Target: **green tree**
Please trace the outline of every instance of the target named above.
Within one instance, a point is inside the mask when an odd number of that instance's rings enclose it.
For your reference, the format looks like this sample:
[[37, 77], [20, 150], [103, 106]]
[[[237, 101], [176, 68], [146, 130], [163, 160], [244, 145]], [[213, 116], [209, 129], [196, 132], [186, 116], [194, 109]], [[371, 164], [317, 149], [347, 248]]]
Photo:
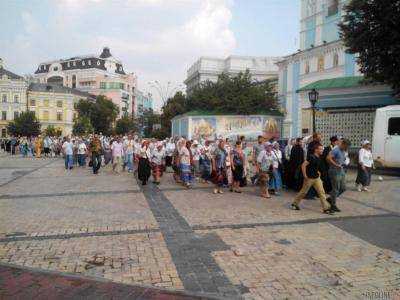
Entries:
[[155, 113], [152, 109], [146, 109], [148, 110], [144, 110], [143, 114], [140, 118], [139, 121], [143, 129], [143, 135], [146, 137], [152, 137], [152, 135], [154, 128], [156, 124], [160, 124], [161, 117], [160, 114]]
[[116, 121], [115, 132], [118, 134], [126, 134], [130, 132], [135, 131], [137, 130], [137, 126], [136, 122], [132, 118], [125, 116], [120, 119]]
[[207, 81], [203, 83], [188, 97], [187, 101], [186, 110], [212, 111], [218, 113], [250, 114], [254, 114], [262, 112], [273, 112], [278, 108], [277, 95], [275, 90], [276, 84], [276, 80], [267, 80], [259, 82], [252, 80], [249, 70], [245, 72], [240, 72], [237, 76], [232, 77], [227, 74], [221, 74], [216, 82]]
[[119, 111], [118, 107], [108, 98], [102, 95], [98, 95], [95, 102], [88, 100], [80, 100], [75, 107], [78, 113], [79, 117], [88, 117], [96, 133], [101, 133], [108, 135], [112, 133], [114, 123], [118, 115]]
[[41, 130], [41, 125], [39, 121], [38, 121], [36, 117], [35, 112], [31, 111], [25, 111], [27, 112], [22, 112], [19, 116], [9, 123], [7, 129], [9, 133], [13, 135], [28, 136], [28, 137], [32, 136], [36, 136], [40, 134]]
[[396, 93], [400, 92], [400, 52], [400, 0], [351, 0], [345, 7], [345, 14], [340, 25], [341, 35], [347, 48], [349, 53], [357, 54], [360, 67], [360, 71], [364, 74], [367, 80], [388, 84], [392, 86]]
[[161, 131], [160, 135], [169, 136], [171, 129], [171, 120], [176, 116], [184, 113], [188, 111], [186, 107], [186, 101], [187, 101], [185, 96], [182, 92], [178, 91], [173, 97], [168, 99], [165, 103], [162, 108], [162, 113], [160, 117], [161, 129], [162, 133]]
[[46, 129], [44, 130], [44, 134], [48, 136], [56, 136], [56, 128], [52, 125], [48, 125]]
[[76, 118], [75, 117], [74, 121], [72, 133], [75, 135], [80, 136], [86, 135], [92, 133], [93, 133], [94, 130], [89, 118], [90, 117], [84, 116]]

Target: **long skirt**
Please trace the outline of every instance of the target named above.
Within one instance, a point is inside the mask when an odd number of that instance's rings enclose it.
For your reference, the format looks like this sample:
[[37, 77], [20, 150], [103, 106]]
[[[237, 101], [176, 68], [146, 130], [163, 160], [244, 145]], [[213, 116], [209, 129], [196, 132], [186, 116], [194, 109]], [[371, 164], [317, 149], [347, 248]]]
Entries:
[[243, 176], [244, 170], [242, 165], [237, 165], [234, 170], [232, 170], [233, 177], [233, 181], [236, 182], [242, 182], [243, 178]]
[[219, 187], [223, 187], [227, 180], [226, 168], [220, 168], [215, 171], [211, 172], [213, 173], [213, 178], [212, 182], [218, 186]]
[[203, 180], [210, 181], [211, 179], [211, 161], [207, 159], [201, 159], [200, 161], [201, 177]]
[[360, 164], [358, 167], [358, 171], [356, 180], [356, 184], [360, 184], [365, 187], [370, 185], [371, 179], [371, 168], [369, 167], [365, 167], [366, 170], [365, 171], [361, 168]]
[[152, 169], [152, 174], [154, 178], [159, 178], [163, 175], [164, 165], [160, 164], [161, 165], [153, 164]]
[[148, 180], [151, 174], [151, 168], [149, 160], [144, 158], [140, 158], [139, 160], [138, 169], [138, 178], [143, 182], [141, 183], [146, 183]]
[[191, 165], [189, 164], [185, 164], [181, 163], [180, 166], [180, 173], [182, 182], [186, 184], [190, 184], [192, 180], [192, 172]]

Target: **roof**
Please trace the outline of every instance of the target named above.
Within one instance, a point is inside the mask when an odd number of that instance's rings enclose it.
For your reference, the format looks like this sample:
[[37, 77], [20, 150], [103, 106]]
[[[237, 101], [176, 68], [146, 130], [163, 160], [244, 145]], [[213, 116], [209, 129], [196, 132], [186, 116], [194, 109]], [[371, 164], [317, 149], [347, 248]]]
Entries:
[[80, 96], [91, 99], [95, 99], [96, 97], [95, 95], [75, 89], [59, 85], [54, 84], [36, 83], [31, 83], [28, 88], [28, 91], [37, 92], [57, 93], [66, 94], [73, 94], [79, 96]]
[[22, 79], [24, 78], [12, 72], [7, 70], [2, 67], [0, 67], [0, 77], [3, 77], [5, 74], [8, 78], [13, 79]]
[[326, 89], [347, 88], [356, 87], [362, 85], [362, 82], [364, 78], [363, 76], [348, 76], [346, 77], [340, 77], [328, 79], [320, 80], [316, 81], [301, 88], [297, 90], [297, 92], [306, 91], [313, 90], [311, 89], [322, 90]]

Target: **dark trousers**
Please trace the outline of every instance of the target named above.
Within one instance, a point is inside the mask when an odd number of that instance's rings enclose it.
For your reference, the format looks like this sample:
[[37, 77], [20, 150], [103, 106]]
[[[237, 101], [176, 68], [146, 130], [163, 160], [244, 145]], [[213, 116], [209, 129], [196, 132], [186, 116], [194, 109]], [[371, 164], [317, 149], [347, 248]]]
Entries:
[[92, 163], [93, 173], [96, 174], [97, 174], [99, 169], [100, 169], [101, 163], [101, 155], [99, 154], [92, 153]]

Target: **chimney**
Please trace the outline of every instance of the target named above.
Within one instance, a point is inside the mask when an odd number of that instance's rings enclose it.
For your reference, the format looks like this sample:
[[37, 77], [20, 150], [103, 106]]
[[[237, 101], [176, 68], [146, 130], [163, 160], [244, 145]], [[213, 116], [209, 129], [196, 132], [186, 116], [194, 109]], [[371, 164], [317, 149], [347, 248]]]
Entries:
[[108, 47], [104, 47], [102, 52], [100, 56], [100, 58], [107, 58], [112, 56], [110, 52], [110, 49]]

